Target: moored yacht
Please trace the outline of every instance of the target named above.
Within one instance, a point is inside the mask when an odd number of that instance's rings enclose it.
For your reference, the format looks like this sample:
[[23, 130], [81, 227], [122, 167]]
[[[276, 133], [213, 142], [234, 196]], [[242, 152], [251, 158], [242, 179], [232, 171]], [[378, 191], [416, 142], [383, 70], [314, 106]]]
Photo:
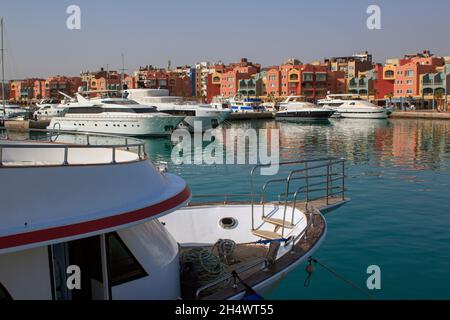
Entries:
[[155, 106], [158, 111], [173, 115], [180, 115], [185, 117], [183, 123], [179, 125], [192, 131], [193, 131], [196, 122], [201, 123], [203, 131], [216, 127], [230, 116], [230, 111], [228, 110], [214, 108], [208, 104], [199, 104], [187, 102], [181, 97], [171, 96], [169, 94], [169, 90], [165, 89], [126, 89], [127, 97], [145, 105]]
[[104, 98], [87, 99], [77, 92], [76, 98], [58, 107], [66, 109], [63, 116], [53, 117], [48, 127], [50, 129], [56, 129], [66, 131], [74, 131], [117, 134], [131, 136], [159, 136], [170, 135], [179, 123], [183, 122], [184, 116], [177, 116], [164, 113], [158, 112], [155, 107], [141, 105], [134, 101], [129, 99], [108, 97]]
[[[255, 167], [250, 174], [251, 187], [248, 201], [231, 202], [221, 199], [216, 204], [211, 197], [200, 203], [191, 202], [191, 191], [183, 179], [151, 164], [145, 153], [145, 145], [138, 139], [122, 137], [109, 137], [110, 144], [92, 144], [95, 135], [69, 132], [63, 134], [85, 137], [85, 143], [67, 143], [61, 139], [60, 132], [48, 131], [41, 141], [27, 139], [15, 141], [0, 138], [0, 178], [11, 183], [0, 183], [0, 296], [6, 300], [153, 299], [242, 299], [254, 291], [261, 295], [270, 291], [284, 277], [312, 255], [322, 243], [327, 233], [327, 224], [321, 210], [330, 210], [345, 203], [343, 159], [323, 159], [293, 162], [279, 165], [293, 166], [291, 171], [260, 186], [255, 180], [259, 167]], [[283, 201], [275, 201], [276, 194], [275, 184], [287, 187]], [[314, 197], [310, 196], [308, 186], [314, 186]], [[48, 190], [52, 190], [51, 201], [41, 201], [48, 198]], [[28, 181], [40, 181], [40, 189]], [[23, 194], [27, 194], [27, 201], [23, 201]]]
[[236, 96], [237, 97], [230, 98], [229, 97], [228, 102], [233, 112], [260, 112], [265, 111], [265, 107], [262, 105], [262, 101], [260, 99], [252, 98], [243, 98]]
[[351, 118], [374, 119], [388, 119], [388, 112], [385, 108], [377, 106], [373, 104], [366, 100], [363, 100], [359, 95], [351, 94], [330, 94], [324, 99], [318, 101], [318, 105], [324, 107], [332, 109], [336, 112], [334, 116], [344, 118]]
[[289, 96], [285, 101], [280, 104], [280, 110], [276, 114], [276, 120], [289, 121], [300, 121], [323, 120], [328, 120], [335, 112], [334, 110], [327, 108], [323, 107], [319, 107], [313, 103], [305, 101], [304, 96]]
[[36, 107], [38, 108], [33, 114], [34, 121], [35, 120], [48, 120], [54, 117], [60, 116], [64, 116], [63, 115], [67, 108], [64, 107], [64, 102], [62, 105], [60, 100], [54, 99], [43, 99], [36, 103]]

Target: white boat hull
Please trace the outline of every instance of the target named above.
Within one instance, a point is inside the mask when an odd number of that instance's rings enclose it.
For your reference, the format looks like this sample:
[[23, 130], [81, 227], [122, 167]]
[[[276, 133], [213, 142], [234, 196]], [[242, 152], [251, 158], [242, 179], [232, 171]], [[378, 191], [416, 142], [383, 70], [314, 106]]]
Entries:
[[336, 114], [332, 117], [335, 118], [343, 118], [364, 119], [386, 119], [388, 118], [388, 114], [387, 110], [367, 111], [359, 111], [359, 112], [348, 110], [342, 110], [336, 109]]
[[173, 131], [184, 118], [184, 117], [169, 116], [165, 117], [113, 117], [109, 118], [103, 117], [93, 118], [95, 117], [60, 117], [52, 118], [48, 129], [55, 129], [65, 131], [87, 132], [135, 136], [161, 136], [170, 135]]

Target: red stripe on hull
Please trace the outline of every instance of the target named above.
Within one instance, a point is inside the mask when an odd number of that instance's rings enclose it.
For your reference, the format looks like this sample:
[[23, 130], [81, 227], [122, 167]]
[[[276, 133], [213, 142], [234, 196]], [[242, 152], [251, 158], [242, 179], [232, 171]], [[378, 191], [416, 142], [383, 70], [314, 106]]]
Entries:
[[0, 250], [10, 248], [27, 245], [34, 243], [38, 243], [75, 236], [89, 233], [135, 222], [159, 215], [164, 212], [177, 207], [189, 199], [191, 192], [188, 186], [182, 192], [175, 196], [162, 202], [145, 208], [130, 212], [95, 220], [64, 226], [13, 235], [0, 237]]

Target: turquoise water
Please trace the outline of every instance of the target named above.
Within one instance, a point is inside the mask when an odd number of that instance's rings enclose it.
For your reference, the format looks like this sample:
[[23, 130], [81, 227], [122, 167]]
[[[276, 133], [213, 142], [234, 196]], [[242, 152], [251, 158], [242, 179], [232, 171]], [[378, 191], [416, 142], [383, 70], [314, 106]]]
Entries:
[[[342, 156], [348, 160], [347, 167], [348, 178], [346, 184], [351, 202], [326, 216], [329, 228], [326, 240], [314, 256], [321, 261], [361, 287], [366, 287], [368, 265], [378, 265], [381, 269], [381, 290], [369, 292], [378, 299], [450, 299], [450, 187], [450, 122], [415, 120], [336, 120], [328, 124], [292, 124], [269, 121], [242, 122], [231, 124], [235, 128], [280, 128], [280, 152], [282, 161], [329, 156]], [[227, 165], [175, 165], [170, 163], [172, 144], [167, 139], [148, 139], [147, 148], [153, 161], [169, 161], [169, 170], [178, 173], [187, 180], [195, 194], [248, 193], [248, 173], [251, 166]], [[267, 298], [280, 299], [365, 299], [363, 295], [317, 266], [309, 287], [303, 287], [306, 274], [304, 264], [286, 277], [279, 287]]]

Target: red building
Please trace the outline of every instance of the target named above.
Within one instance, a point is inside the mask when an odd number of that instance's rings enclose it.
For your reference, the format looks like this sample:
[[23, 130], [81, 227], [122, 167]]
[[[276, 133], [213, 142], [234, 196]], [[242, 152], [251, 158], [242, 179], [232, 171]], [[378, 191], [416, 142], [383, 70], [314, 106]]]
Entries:
[[232, 63], [225, 67], [222, 72], [220, 78], [220, 94], [224, 97], [231, 97], [235, 96], [239, 92], [239, 88], [238, 84], [240, 80], [247, 80], [252, 78], [256, 74], [260, 72], [261, 66], [248, 61], [246, 58], [242, 58], [239, 63]]
[[374, 82], [375, 96], [375, 100], [380, 100], [387, 99], [391, 94], [392, 96], [394, 92], [395, 74], [395, 66], [388, 66], [384, 67], [383, 65], [377, 64], [374, 69], [374, 71], [376, 74], [376, 78]]
[[160, 89], [168, 89], [171, 95], [175, 96], [190, 97], [192, 94], [192, 81], [190, 77], [184, 74], [175, 71], [160, 69], [156, 69], [151, 66], [149, 66], [140, 69], [137, 74], [135, 82], [137, 87], [145, 88]]

